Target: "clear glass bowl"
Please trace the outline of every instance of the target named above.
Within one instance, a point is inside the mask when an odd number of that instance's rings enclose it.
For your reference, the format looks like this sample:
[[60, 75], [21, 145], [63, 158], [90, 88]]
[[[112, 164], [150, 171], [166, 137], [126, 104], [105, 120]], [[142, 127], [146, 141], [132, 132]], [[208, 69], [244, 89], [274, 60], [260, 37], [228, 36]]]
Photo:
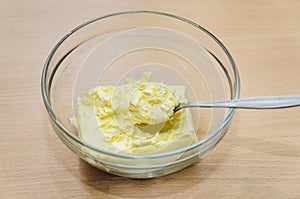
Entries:
[[44, 102], [54, 128], [61, 141], [88, 163], [100, 169], [117, 175], [135, 178], [149, 178], [164, 175], [175, 172], [191, 164], [197, 160], [204, 157], [211, 151], [227, 132], [231, 120], [234, 114], [234, 109], [205, 109], [195, 108], [191, 109], [193, 117], [194, 128], [197, 132], [197, 142], [187, 147], [166, 153], [146, 155], [133, 155], [117, 154], [102, 150], [80, 139], [76, 130], [69, 122], [69, 118], [76, 114], [76, 99], [88, 90], [98, 85], [119, 85], [124, 83], [127, 77], [140, 78], [142, 71], [152, 71], [154, 82], [163, 82], [169, 85], [186, 85], [188, 101], [203, 101], [233, 99], [239, 98], [240, 89], [238, 71], [230, 54], [223, 44], [212, 34], [204, 28], [197, 24], [181, 17], [165, 13], [149, 11], [130, 11], [111, 14], [94, 19], [82, 24], [71, 31], [60, 40], [51, 52], [45, 64], [42, 76], [42, 94]]

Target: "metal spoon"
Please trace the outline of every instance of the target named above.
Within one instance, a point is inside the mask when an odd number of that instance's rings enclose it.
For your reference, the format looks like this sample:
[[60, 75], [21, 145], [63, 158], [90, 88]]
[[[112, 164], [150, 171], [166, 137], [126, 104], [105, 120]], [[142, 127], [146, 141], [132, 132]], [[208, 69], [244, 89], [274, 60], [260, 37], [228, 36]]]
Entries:
[[254, 109], [272, 109], [285, 108], [297, 106], [300, 106], [300, 96], [269, 96], [267, 97], [263, 97], [245, 98], [230, 100], [223, 101], [201, 102], [195, 102], [181, 103], [174, 108], [174, 113], [184, 108], [197, 107], [206, 107], [227, 108], [233, 108]]

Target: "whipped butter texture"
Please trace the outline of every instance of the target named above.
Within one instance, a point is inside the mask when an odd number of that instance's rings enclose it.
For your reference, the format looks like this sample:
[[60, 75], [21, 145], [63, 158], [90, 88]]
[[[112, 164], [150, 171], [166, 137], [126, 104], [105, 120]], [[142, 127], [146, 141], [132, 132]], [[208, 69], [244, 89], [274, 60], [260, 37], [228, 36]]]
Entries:
[[196, 134], [194, 128], [191, 114], [188, 109], [178, 111], [173, 116], [173, 109], [179, 103], [186, 102], [184, 86], [168, 86], [162, 83], [151, 82], [151, 73], [145, 72], [140, 80], [128, 79], [126, 84], [119, 86], [99, 86], [88, 91], [81, 97], [78, 98], [77, 105], [77, 116], [70, 119], [75, 128], [77, 128], [80, 138], [91, 145], [100, 149], [115, 153], [136, 154], [150, 154], [167, 152], [179, 149], [188, 146], [196, 141]]

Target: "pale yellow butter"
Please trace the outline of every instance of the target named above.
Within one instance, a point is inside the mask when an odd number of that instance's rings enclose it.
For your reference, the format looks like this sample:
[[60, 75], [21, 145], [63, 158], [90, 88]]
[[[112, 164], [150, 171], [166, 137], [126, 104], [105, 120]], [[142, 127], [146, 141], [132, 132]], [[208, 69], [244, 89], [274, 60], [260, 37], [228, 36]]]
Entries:
[[116, 87], [112, 86], [99, 86], [85, 93], [78, 101], [77, 114], [76, 118], [70, 119], [75, 123], [79, 133], [79, 137], [86, 142], [100, 149], [115, 153], [136, 154], [149, 154], [166, 152], [182, 148], [188, 146], [196, 141], [196, 133], [193, 126], [192, 116], [189, 110], [182, 110], [173, 115], [173, 110], [176, 105], [181, 102], [186, 102], [184, 86], [167, 86], [163, 84], [150, 82], [151, 77], [151, 73], [144, 73], [142, 79], [138, 81], [132, 79], [128, 80], [128, 84]]

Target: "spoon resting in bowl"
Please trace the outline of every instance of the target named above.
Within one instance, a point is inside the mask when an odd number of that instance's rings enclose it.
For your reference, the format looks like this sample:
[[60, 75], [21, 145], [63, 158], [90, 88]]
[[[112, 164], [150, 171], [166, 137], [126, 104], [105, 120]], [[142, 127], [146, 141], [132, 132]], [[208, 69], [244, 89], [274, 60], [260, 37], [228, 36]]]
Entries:
[[266, 96], [246, 98], [237, 99], [220, 101], [200, 102], [188, 102], [184, 103], [180, 102], [172, 89], [164, 84], [160, 83], [149, 82], [147, 83], [140, 83], [137, 88], [132, 90], [129, 95], [128, 105], [124, 108], [129, 110], [127, 115], [131, 118], [133, 124], [152, 125], [159, 124], [168, 120], [178, 111], [185, 108], [197, 107], [212, 108], [231, 108], [254, 109], [275, 109], [292, 107], [296, 106], [300, 106], [300, 95], [280, 96]]
[[259, 97], [245, 98], [230, 100], [221, 101], [201, 102], [194, 102], [180, 103], [174, 108], [173, 112], [175, 113], [180, 110], [186, 108], [197, 107], [218, 108], [232, 108], [253, 109], [272, 109], [287, 108], [291, 107], [300, 106], [300, 96], [269, 96], [265, 97]]

